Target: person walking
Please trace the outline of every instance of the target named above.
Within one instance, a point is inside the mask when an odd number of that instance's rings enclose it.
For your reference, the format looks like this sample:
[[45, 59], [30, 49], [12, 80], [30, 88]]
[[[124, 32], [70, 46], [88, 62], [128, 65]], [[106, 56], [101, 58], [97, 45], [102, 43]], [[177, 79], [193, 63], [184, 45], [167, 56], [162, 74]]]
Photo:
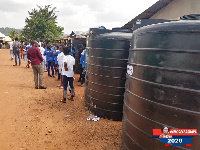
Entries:
[[[34, 75], [35, 87], [37, 89], [45, 89], [48, 87], [44, 87], [43, 84], [43, 73], [44, 73], [42, 65], [43, 58], [40, 52], [40, 49], [36, 46], [38, 45], [36, 41], [31, 41], [31, 43], [32, 47], [28, 50], [27, 55], [28, 58], [31, 62], [32, 67]], [[38, 74], [39, 76], [39, 87], [38, 84]]]
[[15, 65], [12, 66], [17, 66], [17, 56], [19, 60], [19, 67], [21, 64], [21, 59], [20, 55], [21, 53], [20, 52], [21, 44], [22, 43], [18, 42], [18, 36], [17, 38], [16, 36], [15, 41], [13, 44], [13, 52], [15, 56]]
[[67, 99], [73, 101], [74, 93], [74, 84], [73, 86], [74, 77], [73, 79], [74, 75], [73, 67], [75, 64], [75, 60], [73, 56], [69, 55], [69, 54], [71, 50], [71, 48], [69, 47], [65, 47], [63, 50], [64, 56], [65, 54], [63, 62], [64, 69], [63, 67], [64, 70], [63, 73], [63, 83], [64, 87], [63, 94], [63, 100], [62, 98], [61, 102], [66, 103], [66, 97], [67, 93], [68, 81], [71, 89], [71, 97]]

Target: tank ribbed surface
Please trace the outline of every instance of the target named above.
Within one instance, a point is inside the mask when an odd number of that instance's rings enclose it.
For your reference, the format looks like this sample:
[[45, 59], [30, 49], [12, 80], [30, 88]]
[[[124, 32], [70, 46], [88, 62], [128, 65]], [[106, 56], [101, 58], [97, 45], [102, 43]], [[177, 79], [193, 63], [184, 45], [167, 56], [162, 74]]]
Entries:
[[[86, 81], [85, 100], [85, 104], [88, 109], [93, 113], [101, 117], [116, 120], [121, 120], [123, 112], [123, 103], [125, 87], [126, 74], [126, 70], [127, 64], [131, 38], [132, 34], [130, 33], [125, 33], [117, 32], [98, 34], [99, 32], [103, 32], [103, 30], [90, 30], [91, 34], [88, 39], [88, 43], [86, 61]], [[104, 30], [104, 32], [111, 32], [108, 30]]]
[[[200, 130], [200, 41], [199, 43], [200, 35], [200, 21], [177, 21], [175, 22], [165, 23], [143, 27], [133, 32], [133, 36], [129, 56], [128, 65], [133, 68], [133, 71], [127, 74], [125, 98], [124, 101], [124, 109], [122, 137], [122, 150], [143, 149], [153, 150], [158, 149], [165, 149], [164, 144], [158, 139], [152, 138], [152, 129], [161, 129], [164, 124], [172, 128], [181, 129], [196, 129]], [[199, 149], [200, 145], [200, 137], [198, 136], [192, 138], [192, 149]], [[170, 149], [191, 149], [183, 144], [183, 147], [170, 147]]]

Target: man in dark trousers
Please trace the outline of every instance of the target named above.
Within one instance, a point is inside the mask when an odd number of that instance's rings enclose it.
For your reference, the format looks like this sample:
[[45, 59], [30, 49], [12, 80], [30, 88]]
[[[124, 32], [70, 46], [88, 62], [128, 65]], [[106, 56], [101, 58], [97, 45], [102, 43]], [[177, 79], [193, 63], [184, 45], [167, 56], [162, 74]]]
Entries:
[[[38, 45], [36, 41], [32, 41], [31, 43], [32, 47], [28, 50], [27, 57], [31, 62], [32, 67], [34, 75], [35, 87], [37, 89], [46, 89], [46, 87], [44, 87], [42, 81], [43, 83], [43, 66], [42, 64], [43, 58], [41, 54], [40, 49], [37, 47]], [[38, 74], [39, 76], [39, 87], [38, 84]]]
[[15, 65], [12, 66], [17, 66], [17, 56], [19, 60], [19, 67], [21, 64], [21, 59], [20, 54], [21, 56], [20, 47], [21, 49], [21, 44], [22, 43], [18, 42], [18, 36], [17, 38], [16, 36], [15, 41], [13, 44], [13, 52], [15, 56]]

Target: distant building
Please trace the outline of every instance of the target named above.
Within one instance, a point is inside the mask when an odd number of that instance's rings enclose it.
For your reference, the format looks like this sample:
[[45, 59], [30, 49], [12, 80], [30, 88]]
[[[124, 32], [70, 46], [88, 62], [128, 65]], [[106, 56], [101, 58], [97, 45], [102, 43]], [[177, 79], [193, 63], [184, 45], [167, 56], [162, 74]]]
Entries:
[[5, 36], [5, 35], [0, 32], [0, 40], [2, 40]]
[[3, 44], [3, 38], [5, 38], [5, 35], [0, 32], [0, 50], [2, 48]]

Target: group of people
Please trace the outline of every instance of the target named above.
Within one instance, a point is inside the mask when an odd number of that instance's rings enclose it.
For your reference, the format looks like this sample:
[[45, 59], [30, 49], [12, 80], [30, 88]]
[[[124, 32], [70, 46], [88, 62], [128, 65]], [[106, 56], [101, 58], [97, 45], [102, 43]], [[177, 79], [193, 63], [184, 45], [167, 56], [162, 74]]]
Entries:
[[[22, 41], [21, 44], [16, 37], [15, 39], [16, 40], [9, 43], [10, 47], [10, 53], [11, 59], [12, 61], [15, 55], [15, 63], [13, 66], [21, 65], [21, 59], [24, 58], [24, 60], [28, 62], [27, 63], [26, 67], [29, 68], [29, 64], [31, 64], [33, 71], [34, 75], [35, 89], [45, 89], [48, 87], [43, 86], [43, 74], [47, 67], [48, 75], [50, 77], [55, 77], [55, 74], [58, 74], [58, 80], [61, 80], [60, 88], [63, 88], [63, 97], [60, 101], [64, 103], [66, 103], [67, 96], [67, 90], [68, 88], [71, 94], [70, 98], [67, 98], [72, 101], [73, 101], [73, 97], [75, 96], [74, 87], [74, 70], [75, 60], [73, 56], [75, 51], [74, 50], [71, 45], [72, 44], [65, 45], [64, 43], [59, 45], [55, 44], [54, 43], [52, 47], [50, 43], [50, 42], [46, 44], [46, 43], [41, 42], [37, 39], [38, 40], [33, 40], [29, 43], [25, 41], [25, 45]], [[82, 67], [83, 67], [78, 82], [81, 82], [81, 85], [83, 85], [85, 81], [85, 56], [86, 54], [85, 45], [83, 45], [83, 52], [81, 53], [81, 57], [80, 59]], [[23, 48], [23, 56], [22, 53], [21, 48], [22, 50]], [[19, 60], [19, 65], [18, 62], [18, 58]]]

